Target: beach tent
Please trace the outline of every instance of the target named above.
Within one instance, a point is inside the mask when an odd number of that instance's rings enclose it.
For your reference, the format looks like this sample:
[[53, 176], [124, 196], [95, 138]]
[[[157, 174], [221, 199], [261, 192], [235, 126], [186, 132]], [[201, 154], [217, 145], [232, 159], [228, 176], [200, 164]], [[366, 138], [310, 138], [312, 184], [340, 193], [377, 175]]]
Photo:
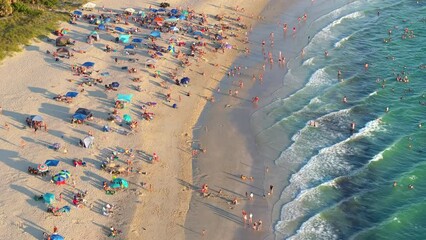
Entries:
[[113, 88], [117, 88], [121, 85], [117, 82], [112, 82], [111, 85]]
[[44, 195], [43, 193], [43, 198], [44, 202], [48, 204], [52, 204], [55, 200], [55, 195], [51, 193], [45, 193]]
[[135, 12], [135, 9], [131, 8], [128, 8], [124, 10], [124, 12], [132, 14]]
[[123, 120], [128, 123], [130, 123], [132, 120], [131, 116], [128, 114], [124, 114], [123, 116]]
[[60, 36], [62, 37], [58, 37], [56, 40], [56, 46], [65, 46], [69, 44], [72, 44], [72, 42], [70, 38], [71, 37], [65, 36]]
[[123, 42], [124, 43], [128, 43], [131, 36], [129, 35], [123, 34], [119, 36], [119, 41]]
[[156, 38], [161, 37], [161, 33], [158, 31], [152, 31], [150, 34], [151, 37], [155, 37]]
[[78, 92], [67, 92], [65, 95], [65, 97], [68, 97], [73, 98], [77, 96], [78, 94]]
[[64, 237], [56, 233], [52, 233], [54, 234], [50, 235], [50, 240], [64, 240]]
[[60, 47], [62, 48], [57, 48], [56, 53], [57, 51], [58, 55], [66, 55], [70, 56], [71, 54], [69, 49], [65, 47]]
[[75, 15], [81, 16], [82, 14], [82, 12], [78, 10], [76, 10], [72, 13]]
[[92, 2], [89, 2], [81, 6], [85, 9], [92, 9], [96, 7], [96, 4]]
[[46, 160], [45, 163], [45, 165], [50, 166], [57, 166], [59, 164], [59, 160]]
[[125, 32], [125, 29], [121, 27], [115, 27], [115, 30], [121, 32]]
[[87, 136], [82, 140], [80, 140], [80, 142], [83, 146], [85, 148], [89, 148], [93, 145], [94, 141], [95, 138], [92, 136]]
[[117, 95], [117, 99], [118, 101], [127, 102], [131, 102], [131, 100], [133, 96], [133, 94], [119, 94]]
[[190, 80], [190, 79], [191, 78], [185, 77], [183, 78], [182, 78], [180, 82], [182, 82], [180, 83], [186, 85], [189, 84]]
[[89, 68], [94, 66], [96, 64], [93, 62], [86, 62], [81, 65], [84, 67], [85, 67]]
[[127, 180], [121, 178], [117, 178], [113, 180], [110, 186], [110, 187], [114, 189], [121, 188], [128, 188], [129, 184], [128, 184]]

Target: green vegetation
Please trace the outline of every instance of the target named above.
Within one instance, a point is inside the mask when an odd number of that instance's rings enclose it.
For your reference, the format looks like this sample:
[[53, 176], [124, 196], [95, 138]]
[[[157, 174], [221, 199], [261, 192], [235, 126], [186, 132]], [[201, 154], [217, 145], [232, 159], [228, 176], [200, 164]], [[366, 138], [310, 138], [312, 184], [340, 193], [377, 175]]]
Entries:
[[13, 52], [21, 51], [23, 45], [28, 44], [32, 39], [43, 36], [57, 28], [59, 21], [65, 21], [69, 19], [69, 11], [78, 7], [82, 2], [69, 3], [61, 2], [58, 0], [21, 0], [17, 1], [5, 0], [0, 0], [0, 61]]

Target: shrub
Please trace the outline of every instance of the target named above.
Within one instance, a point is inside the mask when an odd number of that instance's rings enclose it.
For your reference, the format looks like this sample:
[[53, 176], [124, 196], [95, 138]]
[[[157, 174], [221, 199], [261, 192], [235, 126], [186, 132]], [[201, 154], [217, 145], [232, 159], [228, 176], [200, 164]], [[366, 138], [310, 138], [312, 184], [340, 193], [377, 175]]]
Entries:
[[0, 17], [3, 17], [8, 16], [13, 13], [13, 9], [11, 4], [11, 0], [0, 0]]
[[162, 2], [161, 4], [160, 2], [160, 7], [163, 8], [171, 7], [170, 6], [170, 4], [166, 2]]

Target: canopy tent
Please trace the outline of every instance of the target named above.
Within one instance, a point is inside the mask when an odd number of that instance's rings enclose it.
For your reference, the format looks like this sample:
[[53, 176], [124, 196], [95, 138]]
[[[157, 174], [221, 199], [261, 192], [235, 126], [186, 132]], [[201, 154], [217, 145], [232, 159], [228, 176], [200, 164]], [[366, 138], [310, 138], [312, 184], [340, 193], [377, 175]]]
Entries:
[[73, 98], [77, 96], [78, 94], [78, 92], [67, 92], [65, 95], [65, 97], [68, 97]]
[[134, 94], [118, 94], [117, 96], [117, 100], [119, 101], [126, 102], [131, 102], [133, 95]]
[[96, 64], [93, 62], [86, 62], [81, 65], [84, 67], [85, 67], [89, 68], [94, 66]]
[[135, 9], [131, 8], [128, 8], [124, 10], [124, 12], [132, 14], [135, 12]]
[[83, 13], [81, 11], [77, 10], [76, 10], [72, 13], [75, 15], [81, 16]]
[[59, 160], [46, 160], [45, 163], [45, 165], [50, 166], [57, 166], [59, 164]]
[[87, 115], [79, 113], [78, 114], [74, 114], [73, 117], [73, 119], [78, 120], [84, 121], [87, 117]]
[[60, 36], [62, 37], [58, 37], [56, 40], [56, 46], [65, 46], [69, 44], [72, 44], [73, 43], [70, 38], [71, 37], [65, 36]]
[[43, 120], [43, 118], [42, 117], [38, 115], [33, 115], [35, 116], [31, 116], [31, 121], [34, 122], [42, 122]]
[[120, 41], [124, 43], [128, 43], [130, 39], [131, 36], [126, 34], [123, 34], [119, 36], [119, 41]]
[[93, 145], [94, 141], [95, 138], [92, 136], [87, 136], [82, 140], [80, 140], [80, 142], [84, 148], [89, 148]]
[[150, 34], [151, 38], [152, 37], [158, 38], [161, 37], [161, 33], [158, 31], [152, 31]]
[[121, 178], [117, 178], [113, 180], [110, 186], [110, 187], [114, 189], [121, 188], [128, 188], [129, 184], [128, 184], [127, 180]]
[[64, 240], [64, 237], [58, 234], [54, 233], [51, 235], [50, 236], [50, 240]]
[[92, 2], [89, 2], [81, 6], [84, 8], [87, 9], [92, 9], [96, 7], [96, 4]]
[[51, 203], [55, 202], [55, 195], [51, 193], [45, 193], [44, 195], [43, 193], [43, 198], [44, 202], [48, 204], [53, 204]]

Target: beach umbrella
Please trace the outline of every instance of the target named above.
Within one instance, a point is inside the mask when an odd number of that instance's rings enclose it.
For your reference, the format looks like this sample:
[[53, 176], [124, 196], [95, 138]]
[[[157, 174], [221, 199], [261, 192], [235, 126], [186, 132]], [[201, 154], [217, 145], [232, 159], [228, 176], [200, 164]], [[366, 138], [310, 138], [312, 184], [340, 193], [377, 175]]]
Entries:
[[228, 43], [226, 43], [225, 46], [225, 48], [230, 49], [232, 49], [232, 45]]
[[99, 30], [106, 30], [106, 26], [104, 24], [100, 24], [98, 27]]
[[178, 13], [178, 10], [176, 9], [171, 9], [170, 13], [171, 11], [171, 15], [172, 13], [174, 15]]
[[56, 174], [56, 175], [52, 177], [52, 180], [55, 182], [64, 182], [66, 179], [66, 177], [62, 175], [58, 174]]
[[187, 10], [183, 10], [182, 12], [182, 16], [183, 15], [187, 16], [189, 13]]
[[151, 8], [150, 11], [155, 13], [159, 10], [153, 8]]
[[156, 38], [161, 37], [161, 33], [158, 31], [153, 31], [150, 33], [150, 37], [151, 36]]
[[128, 45], [123, 48], [125, 49], [135, 49], [135, 46], [131, 45]]
[[87, 68], [92, 67], [96, 64], [93, 62], [86, 62], [81, 65], [84, 67], [89, 67]]
[[144, 40], [140, 38], [136, 38], [132, 40], [132, 42], [136, 43], [140, 43]]
[[126, 34], [121, 34], [119, 37], [119, 41], [123, 42], [124, 43], [128, 43], [130, 39], [131, 36]]
[[138, 14], [139, 15], [143, 18], [147, 15], [146, 14], [144, 11], [139, 11]]
[[216, 34], [216, 39], [218, 40], [222, 40], [223, 38], [223, 36], [219, 34]]
[[46, 193], [44, 194], [43, 195], [43, 199], [45, 203], [50, 204], [54, 202], [55, 200], [55, 195], [51, 193]]
[[82, 15], [82, 12], [77, 10], [76, 10], [72, 13], [75, 15], [80, 15], [78, 16]]
[[35, 122], [42, 122], [43, 120], [43, 118], [41, 116], [37, 115], [33, 116], [32, 116], [31, 120]]
[[111, 185], [115, 185], [116, 187], [118, 184], [118, 188], [128, 188], [129, 184], [128, 184], [127, 180], [126, 180], [122, 178], [117, 178], [113, 180]]
[[69, 213], [71, 209], [71, 207], [69, 206], [65, 206], [63, 207], [59, 209], [58, 208], [58, 212]]
[[183, 77], [185, 78], [182, 78], [180, 82], [182, 83], [180, 84], [189, 84], [190, 80], [191, 79], [187, 77]]
[[89, 8], [89, 9], [97, 7], [96, 6], [96, 4], [92, 2], [89, 2], [81, 6], [84, 8]]
[[78, 94], [78, 92], [67, 92], [65, 95], [65, 97], [68, 97], [73, 98], [77, 96]]
[[117, 82], [112, 82], [111, 85], [112, 87], [117, 88], [121, 85]]
[[94, 142], [94, 137], [92, 136], [86, 136], [82, 141], [84, 149], [85, 148], [90, 148]]
[[50, 166], [57, 166], [59, 164], [59, 160], [46, 160], [45, 163], [45, 165]]
[[185, 20], [186, 18], [186, 16], [182, 14], [179, 16], [180, 21], [181, 20]]
[[39, 172], [44, 172], [48, 171], [48, 166], [45, 164], [39, 164], [37, 168]]
[[131, 122], [132, 120], [130, 115], [126, 114], [123, 115], [123, 120], [126, 122]]
[[104, 23], [108, 23], [111, 22], [111, 18], [109, 17], [108, 17], [104, 19]]
[[69, 171], [67, 170], [62, 170], [57, 174], [64, 176], [66, 179], [70, 177], [71, 175]]
[[123, 11], [131, 14], [133, 14], [135, 11], [135, 9], [131, 8], [128, 8]]
[[121, 27], [115, 27], [114, 29], [117, 31], [121, 32], [125, 32], [125, 29]]
[[160, 8], [156, 11], [159, 12], [166, 12], [166, 9], [162, 8]]
[[179, 31], [179, 28], [175, 26], [171, 28], [172, 31], [177, 32]]
[[73, 119], [79, 120], [83, 120], [82, 121], [86, 119], [87, 117], [87, 115], [79, 113], [73, 115]]
[[64, 240], [64, 237], [58, 234], [54, 233], [51, 235], [50, 236], [50, 240]]
[[117, 100], [120, 101], [127, 102], [131, 102], [131, 100], [133, 96], [133, 94], [118, 94], [117, 96]]

